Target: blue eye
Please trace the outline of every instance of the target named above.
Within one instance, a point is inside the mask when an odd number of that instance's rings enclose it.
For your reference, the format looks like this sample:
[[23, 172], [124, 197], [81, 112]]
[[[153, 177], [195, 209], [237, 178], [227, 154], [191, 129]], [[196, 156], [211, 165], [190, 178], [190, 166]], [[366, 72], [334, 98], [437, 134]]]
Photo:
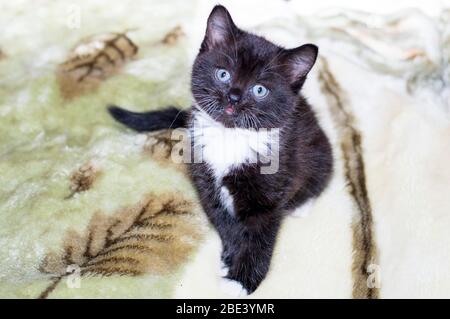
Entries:
[[252, 92], [255, 97], [259, 99], [265, 98], [268, 95], [269, 91], [267, 88], [261, 85], [258, 84], [252, 87]]
[[215, 74], [216, 78], [220, 81], [226, 83], [228, 83], [230, 81], [231, 77], [230, 73], [227, 70], [223, 69], [216, 69]]

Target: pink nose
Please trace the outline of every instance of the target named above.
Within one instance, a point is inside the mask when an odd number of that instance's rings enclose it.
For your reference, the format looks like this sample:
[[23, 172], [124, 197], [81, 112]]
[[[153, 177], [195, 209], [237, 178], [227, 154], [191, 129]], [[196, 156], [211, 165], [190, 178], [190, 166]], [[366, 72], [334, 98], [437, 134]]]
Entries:
[[230, 115], [234, 113], [234, 107], [232, 105], [228, 105], [225, 109], [226, 114]]

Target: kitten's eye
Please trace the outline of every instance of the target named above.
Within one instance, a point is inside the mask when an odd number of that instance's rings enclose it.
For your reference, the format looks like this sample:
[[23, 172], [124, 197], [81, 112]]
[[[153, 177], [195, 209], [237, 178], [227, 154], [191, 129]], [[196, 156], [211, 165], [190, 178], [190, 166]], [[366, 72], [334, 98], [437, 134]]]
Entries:
[[223, 69], [217, 69], [215, 73], [216, 78], [220, 81], [226, 83], [228, 83], [230, 81], [231, 77], [230, 73], [227, 70]]
[[252, 92], [255, 97], [259, 99], [265, 98], [268, 95], [269, 91], [267, 88], [261, 85], [258, 84], [252, 87]]

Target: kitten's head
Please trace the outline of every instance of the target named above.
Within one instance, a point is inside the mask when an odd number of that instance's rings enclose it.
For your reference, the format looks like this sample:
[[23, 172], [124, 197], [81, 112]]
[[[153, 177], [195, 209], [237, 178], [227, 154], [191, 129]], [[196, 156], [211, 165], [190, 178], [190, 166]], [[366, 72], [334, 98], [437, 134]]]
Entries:
[[199, 53], [194, 63], [192, 74], [192, 92], [198, 106], [213, 118], [228, 127], [255, 128], [270, 128], [281, 127], [293, 110], [298, 93], [302, 86], [317, 57], [318, 47], [309, 43], [293, 49], [285, 49], [270, 42], [261, 37], [248, 33], [236, 27], [225, 7], [216, 5], [208, 18], [206, 34]]

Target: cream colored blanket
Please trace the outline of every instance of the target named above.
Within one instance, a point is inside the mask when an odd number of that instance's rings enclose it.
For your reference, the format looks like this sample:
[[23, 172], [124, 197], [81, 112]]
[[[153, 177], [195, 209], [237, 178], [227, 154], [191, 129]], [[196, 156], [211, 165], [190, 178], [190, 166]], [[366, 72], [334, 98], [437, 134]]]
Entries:
[[[212, 228], [208, 225], [183, 168], [170, 162], [169, 155], [173, 142], [167, 132], [136, 134], [111, 121], [104, 108], [110, 102], [136, 110], [151, 110], [169, 105], [190, 106], [189, 78], [190, 66], [198, 48], [213, 1], [77, 1], [75, 2], [21, 1], [2, 5], [0, 12], [0, 237], [0, 297], [49, 298], [111, 298], [228, 297], [219, 288], [220, 241]], [[341, 298], [450, 297], [450, 119], [450, 9], [441, 8], [426, 13], [417, 9], [404, 9], [384, 16], [352, 10], [322, 10], [320, 14], [304, 14], [301, 1], [224, 1], [237, 24], [290, 48], [309, 41], [320, 46], [320, 57], [303, 89], [333, 144], [336, 171], [328, 188], [315, 204], [310, 215], [303, 218], [288, 217], [283, 224], [268, 277], [250, 298]]]

